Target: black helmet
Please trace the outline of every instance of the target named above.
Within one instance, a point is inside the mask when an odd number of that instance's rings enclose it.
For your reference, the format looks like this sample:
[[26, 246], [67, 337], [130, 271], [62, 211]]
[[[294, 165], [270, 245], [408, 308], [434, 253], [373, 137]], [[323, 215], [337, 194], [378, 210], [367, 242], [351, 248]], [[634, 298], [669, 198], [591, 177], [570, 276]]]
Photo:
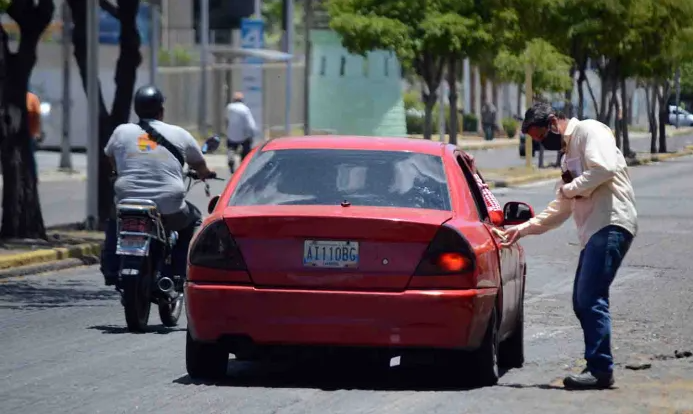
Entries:
[[134, 105], [135, 113], [142, 119], [152, 119], [158, 117], [163, 109], [164, 97], [160, 90], [156, 87], [152, 85], [148, 85], [139, 88], [136, 92], [134, 98]]

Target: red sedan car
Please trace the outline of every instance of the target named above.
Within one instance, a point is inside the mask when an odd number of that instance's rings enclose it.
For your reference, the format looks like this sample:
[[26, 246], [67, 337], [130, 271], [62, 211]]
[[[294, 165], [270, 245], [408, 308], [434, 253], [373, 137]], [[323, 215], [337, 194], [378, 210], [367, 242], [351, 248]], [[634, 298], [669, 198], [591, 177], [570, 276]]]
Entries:
[[[467, 354], [482, 384], [496, 384], [500, 366], [519, 367], [523, 365], [523, 302], [526, 268], [522, 247], [502, 248], [471, 170], [455, 146], [424, 140], [396, 138], [316, 136], [275, 139], [256, 149], [247, 157], [224, 191], [210, 203], [210, 213], [191, 245], [186, 295], [188, 323], [186, 351], [186, 368], [192, 378], [211, 379], [225, 376], [230, 352], [240, 359], [251, 359], [269, 349], [307, 347], [373, 348], [400, 356], [408, 351], [445, 350], [452, 355]], [[505, 225], [523, 222], [534, 216], [530, 205], [511, 201], [504, 206]]]

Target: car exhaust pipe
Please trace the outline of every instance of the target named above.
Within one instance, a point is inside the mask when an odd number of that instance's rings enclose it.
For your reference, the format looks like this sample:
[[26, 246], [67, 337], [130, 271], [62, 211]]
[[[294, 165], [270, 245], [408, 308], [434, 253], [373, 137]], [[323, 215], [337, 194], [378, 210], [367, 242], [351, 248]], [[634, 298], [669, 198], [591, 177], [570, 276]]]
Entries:
[[157, 282], [157, 287], [164, 293], [171, 294], [174, 289], [175, 286], [173, 280], [168, 277], [161, 277]]

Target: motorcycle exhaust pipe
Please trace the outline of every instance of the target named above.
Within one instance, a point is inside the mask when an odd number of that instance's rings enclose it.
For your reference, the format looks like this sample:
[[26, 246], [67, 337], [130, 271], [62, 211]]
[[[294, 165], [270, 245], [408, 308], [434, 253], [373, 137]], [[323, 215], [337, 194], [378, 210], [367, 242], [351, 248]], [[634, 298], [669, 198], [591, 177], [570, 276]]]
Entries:
[[170, 294], [174, 289], [174, 284], [173, 280], [168, 277], [162, 277], [157, 281], [157, 285], [160, 290], [165, 293]]

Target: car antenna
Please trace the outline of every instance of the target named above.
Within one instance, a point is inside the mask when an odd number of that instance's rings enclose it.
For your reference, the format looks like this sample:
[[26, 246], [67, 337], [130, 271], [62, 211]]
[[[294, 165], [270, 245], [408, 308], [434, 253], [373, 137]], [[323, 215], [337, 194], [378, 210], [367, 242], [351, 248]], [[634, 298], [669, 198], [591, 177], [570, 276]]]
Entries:
[[341, 204], [342, 207], [347, 207], [351, 206], [351, 203], [347, 200], [346, 199], [342, 201]]

